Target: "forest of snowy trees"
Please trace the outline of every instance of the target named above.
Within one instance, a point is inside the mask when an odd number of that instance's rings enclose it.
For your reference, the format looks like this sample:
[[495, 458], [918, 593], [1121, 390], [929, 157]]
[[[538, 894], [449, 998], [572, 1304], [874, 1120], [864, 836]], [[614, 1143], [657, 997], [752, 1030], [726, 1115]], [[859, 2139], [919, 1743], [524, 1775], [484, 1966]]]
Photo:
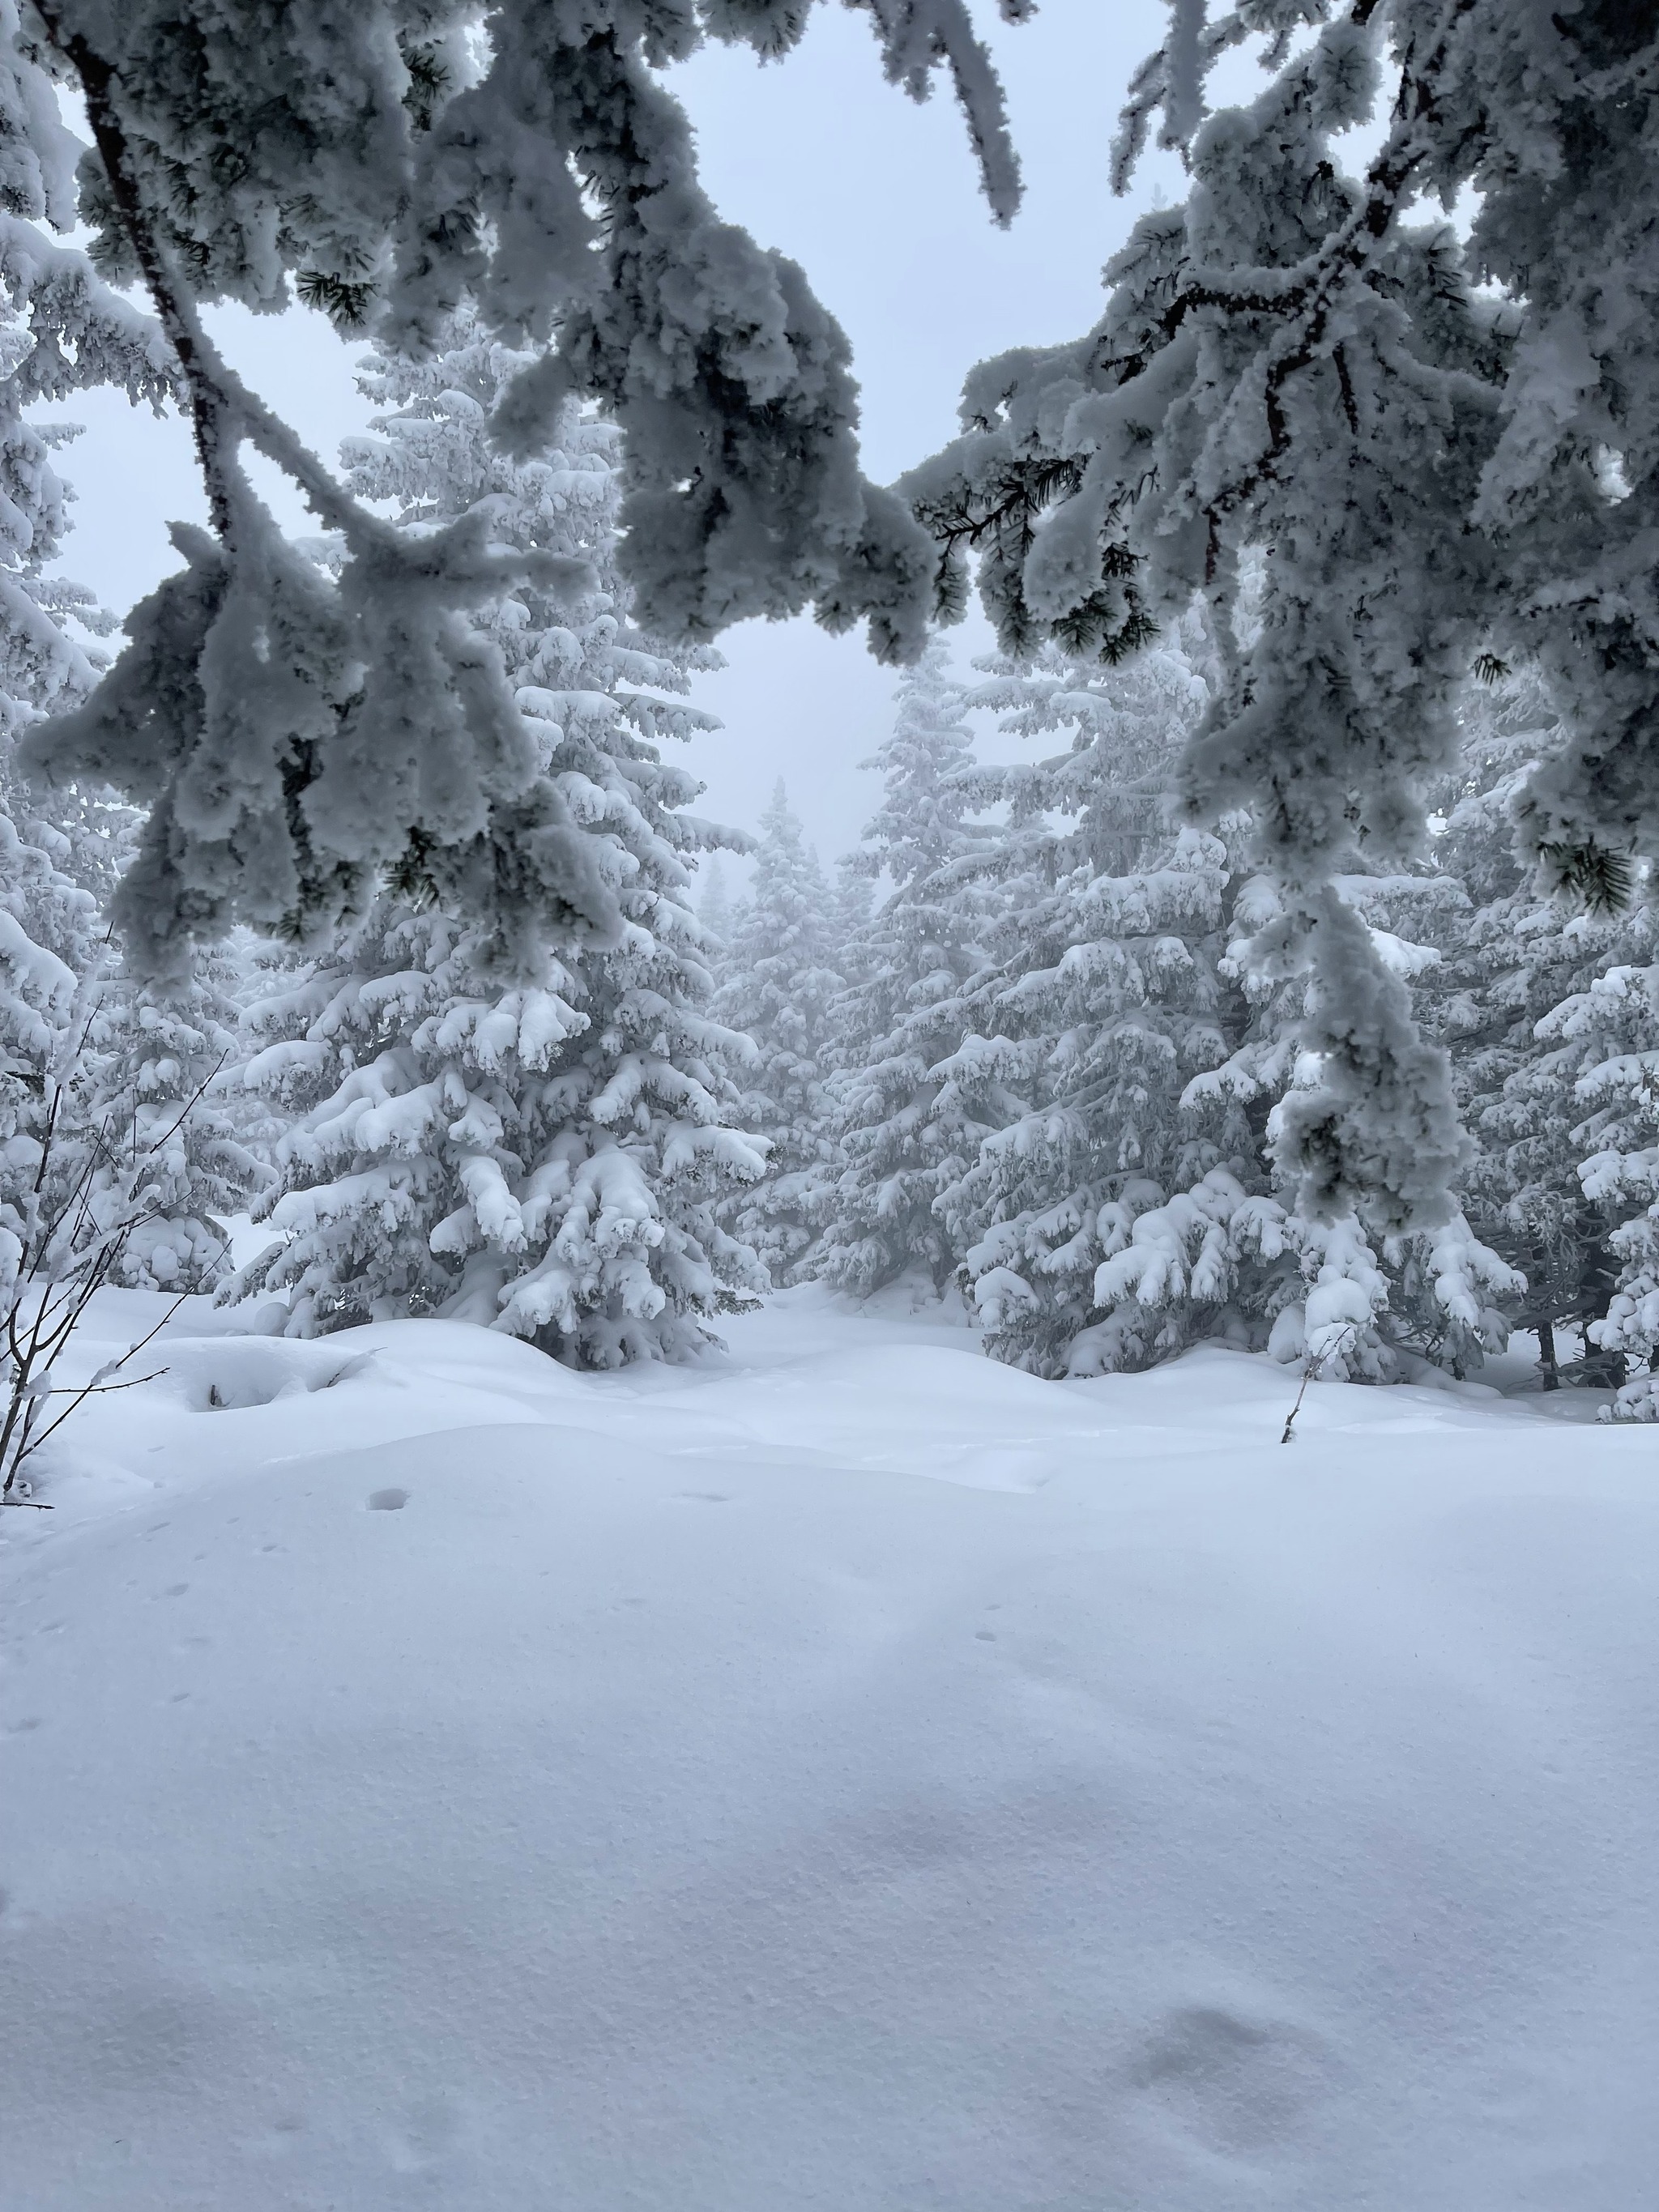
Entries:
[[[817, 1280], [858, 1299], [901, 1285], [981, 1325], [989, 1354], [1047, 1377], [1146, 1367], [1208, 1339], [1361, 1380], [1471, 1373], [1517, 1328], [1536, 1335], [1540, 1381], [1601, 1384], [1621, 1418], [1659, 1419], [1659, 270], [1654, 26], [1646, 9], [1264, 0], [1215, 15], [1185, 3], [1132, 91], [1120, 159], [1131, 165], [1154, 117], [1190, 171], [1189, 198], [1136, 224], [1093, 332], [974, 370], [957, 441], [891, 489], [863, 480], [846, 344], [796, 269], [715, 217], [659, 67], [712, 34], [781, 51], [807, 11], [783, 4], [621, 9], [602, 35], [564, 7], [432, 5], [325, 7], [329, 67], [259, 11], [0, 1], [0, 1291], [96, 1249], [108, 1279], [234, 1303], [254, 1328], [305, 1335], [410, 1314], [465, 1317], [582, 1366], [690, 1358], [767, 1289]], [[790, 805], [787, 717], [757, 840], [699, 817], [697, 678], [729, 623], [811, 607], [898, 665], [891, 727], [870, 731], [871, 821], [857, 852], [821, 856]], [[192, 421], [213, 527], [174, 531], [184, 567], [118, 625], [59, 571], [70, 515], [56, 408], [100, 382]], [[294, 289], [357, 338], [374, 428], [322, 464], [214, 354], [198, 303], [281, 304]], [[1018, 193], [993, 76], [957, 0], [870, 9], [889, 72], [915, 92], [949, 68], [1000, 219]], [[316, 536], [284, 537], [241, 466], [244, 447], [288, 471], [316, 513]], [[1249, 39], [1268, 71], [1255, 105], [1206, 112], [1209, 71]], [[969, 667], [951, 638], [975, 576], [999, 645]], [[1349, 177], [1332, 142], [1372, 118], [1381, 148]], [[270, 1242], [232, 1272], [227, 1223], [251, 1213]]]
[[[900, 689], [895, 731], [876, 756], [885, 793], [853, 865], [878, 879], [875, 908], [853, 927], [780, 793], [768, 816], [750, 896], [723, 924], [720, 993], [762, 1053], [746, 1107], [781, 1149], [736, 1212], [783, 1282], [817, 1277], [860, 1296], [906, 1280], [920, 1293], [963, 1292], [994, 1354], [1048, 1376], [1141, 1367], [1209, 1339], [1374, 1381], [1423, 1372], [1423, 1362], [1467, 1375], [1519, 1328], [1537, 1333], [1541, 1379], [1620, 1382], [1619, 1412], [1651, 1419], [1659, 1307], [1653, 1073], [1659, 1065], [1659, 969], [1645, 872], [1622, 913], [1596, 917], [1539, 890], [1516, 860], [1507, 799], [1549, 749], [1559, 719], [1535, 672], [1472, 676], [1458, 702], [1460, 745], [1415, 865], [1379, 872], [1352, 854], [1340, 895], [1449, 1058], [1466, 1129], [1457, 1211], [1435, 1227], [1376, 1236], [1352, 1212], [1323, 1223], [1298, 1212], [1274, 1149], [1285, 1105], [1317, 1080], [1304, 1043], [1309, 976], [1261, 957], [1280, 895], [1251, 865], [1243, 815], [1202, 833], [1179, 819], [1182, 744], [1211, 702], [1211, 648], [1196, 619], [1117, 668], [1047, 646], [1023, 664], [1001, 657], [958, 674], [936, 644]], [[1030, 741], [1031, 758], [995, 767], [975, 761], [971, 717]]]

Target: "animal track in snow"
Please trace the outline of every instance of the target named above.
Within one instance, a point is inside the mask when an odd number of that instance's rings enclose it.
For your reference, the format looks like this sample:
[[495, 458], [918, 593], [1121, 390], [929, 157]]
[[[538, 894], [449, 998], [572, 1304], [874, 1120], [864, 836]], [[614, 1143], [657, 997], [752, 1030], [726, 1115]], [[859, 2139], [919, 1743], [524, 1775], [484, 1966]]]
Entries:
[[1248, 2020], [1218, 2004], [1200, 2004], [1169, 2013], [1151, 2036], [1133, 2075], [1136, 2084], [1180, 2130], [1216, 2154], [1249, 2157], [1262, 2154], [1298, 2132], [1304, 2112], [1333, 2087], [1334, 2057], [1318, 2035], [1284, 2021]]

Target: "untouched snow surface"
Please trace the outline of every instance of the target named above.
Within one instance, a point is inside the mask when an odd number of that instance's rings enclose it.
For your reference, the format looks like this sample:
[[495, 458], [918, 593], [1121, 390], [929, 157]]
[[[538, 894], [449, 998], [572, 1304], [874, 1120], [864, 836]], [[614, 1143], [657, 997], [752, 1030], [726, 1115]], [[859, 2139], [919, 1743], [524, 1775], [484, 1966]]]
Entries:
[[[1146, 1376], [1046, 1385], [983, 1360], [961, 1330], [851, 1316], [809, 1291], [733, 1327], [732, 1359], [698, 1370], [577, 1378], [516, 1344], [457, 1324], [397, 1323], [312, 1344], [170, 1334], [165, 1376], [89, 1412], [50, 1514], [5, 1516], [0, 1717], [0, 2020], [5, 2039], [0, 2193], [8, 2212], [1635, 2212], [1659, 2172], [1659, 1799], [1656, 1432], [1578, 1426], [1480, 1391], [1310, 1388], [1293, 1449], [1277, 1443], [1292, 1384], [1270, 1363], [1212, 1351]], [[154, 1303], [113, 1293], [97, 1327], [118, 1340]]]

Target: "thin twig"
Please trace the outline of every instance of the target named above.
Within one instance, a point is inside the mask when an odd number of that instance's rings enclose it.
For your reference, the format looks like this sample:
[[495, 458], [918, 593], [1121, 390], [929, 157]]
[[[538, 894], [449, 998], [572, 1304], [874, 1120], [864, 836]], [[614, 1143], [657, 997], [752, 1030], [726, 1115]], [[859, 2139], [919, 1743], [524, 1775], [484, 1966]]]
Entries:
[[[192, 1293], [180, 1291], [152, 1328], [81, 1386], [51, 1387], [50, 1376], [94, 1297], [105, 1285], [137, 1227], [162, 1215], [153, 1186], [143, 1187], [152, 1162], [195, 1112], [226, 1062], [223, 1054], [164, 1129], [141, 1147], [136, 1104], [131, 1146], [115, 1140], [112, 1125], [89, 1128], [87, 1157], [59, 1202], [43, 1205], [59, 1137], [67, 1082], [57, 1078], [46, 1113], [33, 1194], [33, 1220], [25, 1224], [24, 1258], [3, 1317], [3, 1335], [12, 1374], [0, 1430], [0, 1504], [46, 1505], [15, 1493], [24, 1465], [88, 1400], [158, 1379], [167, 1368], [111, 1381], [163, 1330]], [[125, 1211], [100, 1227], [93, 1205], [100, 1167], [113, 1170]], [[67, 1066], [72, 1074], [89, 1037], [90, 1016]], [[57, 1396], [68, 1401], [54, 1417], [42, 1421], [46, 1401]]]
[[1305, 1361], [1300, 1385], [1295, 1401], [1286, 1419], [1280, 1441], [1281, 1444], [1287, 1444], [1293, 1441], [1293, 1430], [1309, 1382], [1317, 1377], [1327, 1363], [1340, 1350], [1346, 1348], [1346, 1340], [1357, 1334], [1357, 1325], [1350, 1322], [1319, 1354], [1311, 1356]]

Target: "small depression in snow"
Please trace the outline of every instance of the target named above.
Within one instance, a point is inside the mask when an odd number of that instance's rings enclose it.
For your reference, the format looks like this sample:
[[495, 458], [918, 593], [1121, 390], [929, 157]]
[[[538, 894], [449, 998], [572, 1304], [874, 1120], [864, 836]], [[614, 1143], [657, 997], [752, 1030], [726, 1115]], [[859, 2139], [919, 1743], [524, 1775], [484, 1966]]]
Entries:
[[313, 1394], [354, 1379], [369, 1370], [373, 1354], [346, 1355], [326, 1345], [257, 1339], [218, 1338], [165, 1346], [167, 1381], [191, 1409], [204, 1412], [247, 1408], [265, 1405], [281, 1398]]

